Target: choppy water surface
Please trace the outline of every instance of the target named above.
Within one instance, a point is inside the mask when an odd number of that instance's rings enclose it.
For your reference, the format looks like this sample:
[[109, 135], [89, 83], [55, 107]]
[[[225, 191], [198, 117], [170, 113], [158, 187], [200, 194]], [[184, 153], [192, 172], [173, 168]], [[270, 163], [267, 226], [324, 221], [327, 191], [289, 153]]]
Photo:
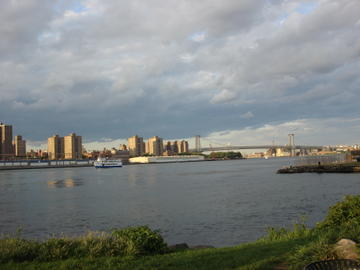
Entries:
[[172, 243], [186, 242], [192, 245], [199, 244], [219, 246], [227, 246], [254, 240], [265, 234], [268, 226], [290, 226], [303, 215], [307, 216], [307, 221], [311, 226], [323, 218], [328, 207], [348, 194], [357, 194], [360, 190], [360, 174], [307, 174], [279, 175], [275, 173], [277, 169], [290, 162], [286, 159], [271, 159], [267, 160], [249, 160], [145, 165], [134, 165], [111, 169], [79, 168], [9, 171], [0, 171], [0, 233], [14, 233], [20, 226], [25, 237], [41, 238], [60, 233], [75, 235], [91, 230], [105, 230], [129, 226], [146, 224], [155, 229], [160, 229], [166, 241]]

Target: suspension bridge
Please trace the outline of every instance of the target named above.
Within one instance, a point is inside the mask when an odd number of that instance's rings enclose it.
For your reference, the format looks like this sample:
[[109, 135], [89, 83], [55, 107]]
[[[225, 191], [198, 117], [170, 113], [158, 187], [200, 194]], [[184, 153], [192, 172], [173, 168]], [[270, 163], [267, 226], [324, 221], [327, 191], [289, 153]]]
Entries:
[[[289, 140], [288, 144], [283, 145], [279, 144], [257, 145], [237, 145], [223, 144], [202, 139], [199, 135], [195, 136], [195, 148], [189, 150], [195, 152], [201, 152], [222, 151], [242, 150], [249, 149], [281, 149], [290, 151], [301, 150], [305, 150], [322, 149], [326, 148], [324, 146], [316, 145], [296, 145], [294, 142], [294, 134], [289, 134]], [[208, 146], [201, 146], [201, 141], [206, 141], [208, 144]]]

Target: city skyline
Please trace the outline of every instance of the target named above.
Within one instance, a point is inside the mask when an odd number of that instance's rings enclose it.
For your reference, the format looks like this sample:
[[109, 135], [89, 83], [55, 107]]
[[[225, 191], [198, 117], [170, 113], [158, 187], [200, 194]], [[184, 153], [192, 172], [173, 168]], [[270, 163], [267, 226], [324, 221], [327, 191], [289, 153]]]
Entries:
[[285, 145], [288, 133], [295, 133], [300, 144], [330, 145], [359, 143], [360, 125], [360, 110], [357, 103], [359, 95], [360, 45], [360, 2], [356, 0], [329, 0], [315, 1], [303, 0], [239, 1], [233, 0], [219, 1], [207, 0], [199, 2], [170, 0], [166, 2], [136, 0], [128, 2], [88, 0], [43, 3], [33, 0], [24, 2], [5, 0], [0, 3], [0, 26], [0, 73], [3, 77], [0, 87], [0, 120], [12, 124], [32, 148], [42, 148], [50, 134], [67, 134], [70, 130], [83, 135], [85, 148], [92, 149], [124, 143], [133, 134], [140, 134], [147, 139], [157, 134], [170, 140], [188, 140], [191, 144], [193, 136], [198, 134], [207, 139], [225, 144], [269, 144], [274, 141]]
[[[205, 144], [201, 146], [206, 147], [217, 145], [269, 145], [273, 144], [284, 145], [288, 144], [288, 130], [297, 131], [296, 135], [296, 144], [303, 145], [314, 145], [331, 146], [348, 145], [348, 146], [360, 144], [358, 140], [351, 142], [344, 142], [328, 144], [322, 143], [323, 139], [317, 143], [312, 143], [308, 138], [315, 137], [311, 134], [303, 133], [301, 128], [304, 124], [304, 122], [299, 120], [293, 123], [290, 130], [288, 124], [283, 124], [276, 126], [267, 125], [267, 126], [256, 129], [246, 129], [242, 131], [237, 131], [215, 132], [206, 137], [202, 136], [201, 137], [205, 142]], [[115, 147], [116, 148], [120, 145], [128, 145], [128, 138], [123, 138], [112, 140], [107, 138], [102, 140], [103, 141], [90, 142], [85, 139], [82, 143], [85, 149], [92, 151], [100, 150], [105, 148], [110, 149]], [[48, 138], [47, 140], [34, 142], [26, 140], [26, 148], [34, 150], [47, 150], [48, 146]], [[343, 130], [334, 129], [326, 120], [320, 125], [317, 123], [312, 123], [318, 125], [319, 129], [318, 131], [321, 136], [328, 131], [331, 132], [343, 132]], [[165, 147], [165, 142], [186, 140], [189, 144], [189, 148], [195, 148], [195, 135], [194, 137], [186, 138], [164, 139], [164, 145]], [[150, 137], [142, 139], [144, 143], [144, 148], [143, 152], [145, 152], [145, 144]], [[304, 130], [313, 132], [315, 129], [307, 128]], [[352, 135], [351, 128], [346, 135]], [[9, 125], [13, 127], [11, 123], [6, 123]], [[305, 135], [305, 139], [301, 137]], [[271, 135], [266, 135], [267, 132]]]

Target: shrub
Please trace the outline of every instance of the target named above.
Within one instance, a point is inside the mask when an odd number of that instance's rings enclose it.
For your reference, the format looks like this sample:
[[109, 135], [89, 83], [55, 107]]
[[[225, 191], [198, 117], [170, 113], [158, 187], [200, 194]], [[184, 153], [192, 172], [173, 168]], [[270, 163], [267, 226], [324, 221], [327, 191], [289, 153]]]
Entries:
[[83, 256], [87, 256], [92, 258], [104, 256], [118, 256], [123, 254], [123, 248], [117, 239], [106, 233], [101, 233], [91, 232], [86, 235], [78, 239], [81, 245], [81, 254], [86, 254]]
[[145, 225], [140, 227], [128, 228], [121, 230], [114, 230], [111, 234], [107, 233], [91, 232], [84, 236], [73, 238], [64, 237], [56, 238], [51, 238], [41, 242], [27, 240], [23, 239], [18, 236], [12, 238], [8, 237], [0, 239], [0, 263], [32, 261], [51, 261], [62, 260], [72, 258], [81, 258], [88, 257], [92, 258], [103, 257], [109, 257], [125, 255], [143, 255], [161, 253], [165, 251], [167, 246], [158, 232], [152, 230]]
[[342, 226], [349, 226], [355, 223], [360, 224], [360, 195], [356, 196], [346, 196], [344, 200], [331, 206], [326, 217], [323, 222], [317, 224], [317, 229], [332, 228]]
[[289, 256], [288, 260], [289, 266], [290, 264], [290, 269], [303, 269], [304, 266], [312, 262], [322, 260], [334, 259], [335, 257], [332, 247], [333, 246], [328, 243], [327, 239], [319, 238], [318, 240], [314, 241], [309, 244], [304, 246], [300, 246]]
[[25, 261], [32, 260], [36, 258], [39, 250], [40, 244], [36, 242], [18, 238], [6, 238], [0, 240], [0, 262], [3, 263], [14, 261], [12, 262], [20, 262]]
[[148, 226], [141, 226], [137, 227], [131, 227], [120, 230], [114, 230], [111, 235], [116, 238], [123, 250], [125, 255], [142, 255], [160, 253], [164, 253], [167, 246], [164, 241], [160, 234], [156, 231], [152, 231]]
[[[343, 238], [354, 240], [356, 242], [360, 242], [360, 196], [346, 196], [344, 200], [335, 204], [330, 208], [326, 217], [323, 222], [318, 223], [315, 229], [311, 230], [315, 239], [308, 244], [300, 247], [290, 256], [289, 261], [291, 266], [290, 269], [302, 269], [303, 266], [311, 262], [321, 260], [332, 259], [336, 258], [333, 247], [336, 242]], [[273, 231], [271, 235], [276, 235]]]
[[80, 242], [75, 239], [67, 238], [64, 237], [60, 238], [51, 238], [41, 243], [40, 246], [37, 260], [42, 261], [47, 261], [60, 260], [67, 259], [73, 257], [79, 257], [81, 248], [80, 246]]
[[267, 230], [267, 235], [262, 239], [265, 240], [273, 241], [280, 240], [285, 240], [298, 239], [311, 236], [313, 235], [313, 231], [306, 226], [304, 222], [306, 220], [303, 218], [301, 218], [300, 222], [294, 224], [292, 230], [290, 229], [280, 228], [278, 229], [273, 227], [269, 227]]

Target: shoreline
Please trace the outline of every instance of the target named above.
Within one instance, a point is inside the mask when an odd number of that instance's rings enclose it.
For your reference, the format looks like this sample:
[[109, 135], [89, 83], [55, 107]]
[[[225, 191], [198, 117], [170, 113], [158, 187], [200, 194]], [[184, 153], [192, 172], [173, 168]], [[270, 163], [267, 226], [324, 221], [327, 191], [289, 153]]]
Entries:
[[[29, 165], [17, 166], [0, 166], [0, 171], [15, 170], [41, 169], [68, 168], [94, 167], [95, 166], [91, 163], [86, 163], [88, 164], [73, 164], [51, 165], [42, 165], [44, 166], [39, 165], [33, 166]], [[183, 163], [205, 162], [206, 161], [220, 161], [241, 160], [245, 160], [245, 158], [241, 158], [243, 159], [207, 159], [203, 160], [185, 161], [180, 161], [160, 162], [138, 163], [124, 163], [123, 166], [144, 165], [164, 164]]]
[[358, 162], [354, 162], [350, 163], [331, 164], [319, 165], [313, 165], [295, 166], [291, 166], [279, 169], [277, 172], [279, 174], [284, 174], [305, 173], [360, 173], [360, 163]]
[[15, 170], [20, 170], [37, 169], [44, 169], [63, 168], [70, 168], [89, 167], [93, 167], [93, 164], [68, 164], [66, 165], [58, 165], [40, 166], [6, 166], [0, 167], [0, 171]]

